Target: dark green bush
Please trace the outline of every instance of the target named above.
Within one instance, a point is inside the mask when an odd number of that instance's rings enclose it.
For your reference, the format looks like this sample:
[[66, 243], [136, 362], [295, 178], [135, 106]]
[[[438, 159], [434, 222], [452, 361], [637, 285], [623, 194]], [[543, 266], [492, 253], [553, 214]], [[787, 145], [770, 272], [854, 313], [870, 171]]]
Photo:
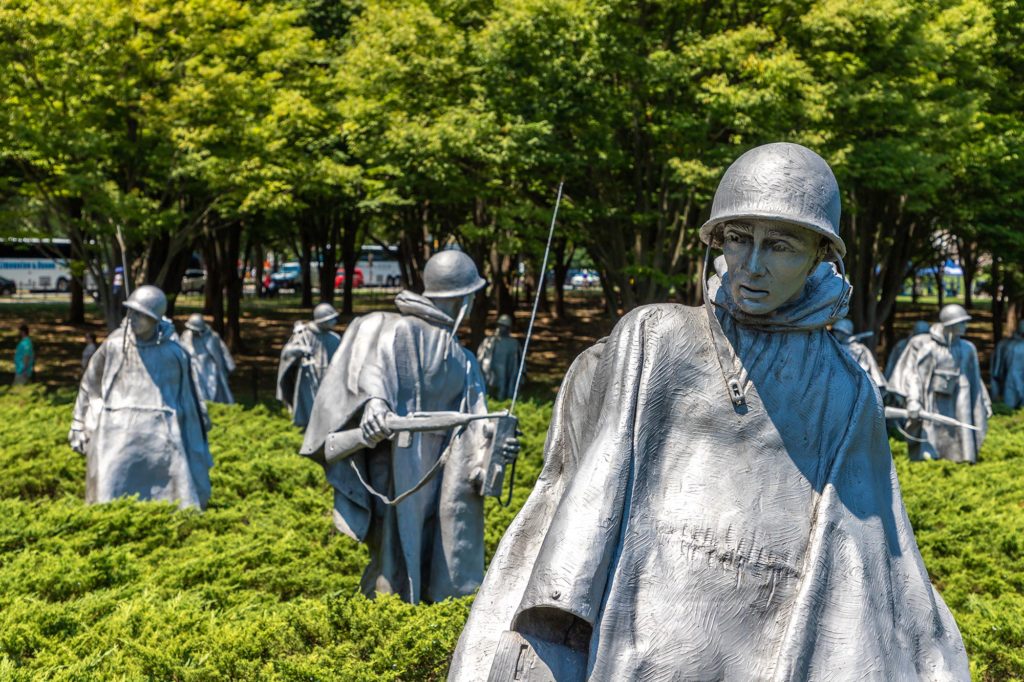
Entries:
[[[212, 406], [213, 495], [207, 513], [180, 512], [170, 505], [125, 501], [89, 508], [82, 503], [85, 462], [65, 445], [73, 394], [49, 394], [29, 388], [0, 395], [0, 618], [0, 679], [323, 680], [441, 680], [469, 609], [469, 599], [413, 607], [390, 597], [369, 601], [358, 594], [358, 579], [368, 558], [363, 547], [331, 530], [331, 495], [319, 467], [295, 454], [301, 439], [277, 407]], [[1024, 417], [997, 416], [977, 467], [934, 463], [911, 464], [898, 455], [898, 469], [906, 501], [927, 566], [962, 628], [977, 679], [1024, 679]], [[488, 500], [487, 557], [538, 477], [550, 405], [525, 403], [519, 408], [524, 444], [512, 506], [506, 510]]]

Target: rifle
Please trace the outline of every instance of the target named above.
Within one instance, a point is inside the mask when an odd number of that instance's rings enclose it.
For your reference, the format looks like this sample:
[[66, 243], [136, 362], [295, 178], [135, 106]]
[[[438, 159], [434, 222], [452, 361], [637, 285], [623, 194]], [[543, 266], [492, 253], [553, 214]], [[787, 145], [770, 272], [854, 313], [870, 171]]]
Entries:
[[[474, 414], [440, 411], [442, 412], [418, 412], [405, 416], [391, 415], [387, 417], [386, 422], [388, 429], [399, 434], [400, 440], [413, 432], [445, 431], [464, 426], [473, 421], [489, 419], [499, 419], [507, 416], [507, 411], [502, 411], [483, 414]], [[325, 458], [328, 463], [349, 456], [361, 449], [371, 447], [364, 437], [360, 428], [330, 433], [327, 437], [325, 444]]]
[[[960, 427], [975, 431], [981, 430], [973, 425], [961, 422], [959, 420], [939, 414], [924, 411], [920, 411], [918, 415], [919, 419], [930, 421], [940, 424], [953, 427]], [[909, 412], [907, 409], [895, 407], [884, 407], [884, 414], [887, 419], [910, 419]]]

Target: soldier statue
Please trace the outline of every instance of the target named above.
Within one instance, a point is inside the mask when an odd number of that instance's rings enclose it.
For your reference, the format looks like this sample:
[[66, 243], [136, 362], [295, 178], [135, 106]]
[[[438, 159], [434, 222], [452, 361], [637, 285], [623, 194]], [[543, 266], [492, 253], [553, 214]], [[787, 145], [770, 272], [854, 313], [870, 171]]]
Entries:
[[340, 337], [333, 330], [340, 315], [330, 303], [322, 302], [314, 308], [312, 321], [295, 323], [291, 336], [281, 351], [277, 380], [277, 399], [285, 403], [292, 415], [293, 424], [304, 428], [308, 424], [315, 397], [332, 358], [340, 345]]
[[[323, 463], [327, 478], [334, 488], [334, 522], [339, 531], [369, 546], [370, 562], [360, 582], [364, 594], [395, 593], [407, 602], [435, 601], [472, 594], [482, 581], [484, 564], [483, 472], [493, 433], [488, 422], [473, 421], [453, 431], [393, 433], [389, 420], [419, 413], [486, 415], [485, 384], [475, 356], [458, 342], [457, 328], [470, 309], [476, 292], [486, 285], [468, 254], [448, 249], [431, 257], [423, 270], [424, 294], [402, 291], [394, 299], [398, 312], [375, 312], [355, 319], [347, 330], [318, 392], [301, 452]], [[333, 460], [326, 444], [333, 433], [359, 428], [366, 447]], [[512, 437], [497, 448], [499, 456], [510, 462], [518, 453], [518, 440]]]
[[1000, 397], [1002, 402], [1012, 409], [1018, 409], [1024, 402], [1024, 321], [1020, 321], [1016, 331], [1011, 337], [999, 342], [993, 355], [991, 378], [991, 389], [993, 397]]
[[[896, 366], [890, 383], [893, 390], [905, 397], [909, 419], [907, 424], [909, 456], [914, 460], [942, 458], [957, 462], [975, 463], [987, 430], [987, 420], [992, 414], [990, 398], [981, 377], [977, 351], [971, 342], [963, 338], [970, 316], [961, 305], [949, 304], [940, 309], [940, 322], [931, 326], [929, 333], [912, 337]], [[958, 420], [962, 425], [954, 426], [914, 417], [925, 412], [933, 413]]]
[[821, 157], [798, 144], [776, 143], [751, 149], [729, 166], [714, 197], [710, 218], [699, 231], [706, 245], [725, 251], [706, 287], [703, 307], [662, 304], [639, 307], [622, 318], [609, 337], [576, 358], [557, 397], [546, 442], [543, 471], [528, 500], [505, 534], [493, 558], [454, 655], [448, 680], [968, 680], [967, 656], [955, 621], [930, 582], [901, 499], [878, 392], [869, 378], [826, 331], [846, 314], [849, 286], [839, 266], [846, 249], [839, 235], [840, 192], [831, 170]]
[[512, 317], [506, 313], [498, 317], [495, 334], [484, 339], [476, 352], [486, 384], [489, 396], [497, 400], [510, 399], [515, 389], [516, 379], [522, 359], [522, 349], [519, 341], [510, 336]]
[[832, 327], [833, 335], [861, 368], [866, 372], [876, 386], [883, 392], [886, 388], [886, 381], [879, 368], [873, 353], [867, 346], [861, 343], [859, 339], [864, 336], [854, 334], [854, 326], [851, 320], [845, 318], [836, 322]]
[[919, 320], [914, 323], [909, 335], [896, 342], [888, 355], [885, 373], [886, 380], [890, 379], [897, 363], [902, 354], [905, 350], [910, 340], [914, 337], [921, 334], [927, 334], [931, 328], [927, 321]]
[[235, 402], [228, 383], [228, 376], [235, 370], [236, 365], [229, 350], [217, 332], [209, 327], [201, 313], [192, 313], [185, 324], [186, 330], [181, 336], [180, 343], [191, 355], [194, 363], [201, 397], [206, 401], [230, 404]]
[[203, 401], [199, 395], [189, 354], [177, 341], [173, 326], [164, 316], [167, 301], [162, 290], [146, 284], [133, 291], [125, 303], [127, 320], [107, 337], [87, 364], [74, 410], [69, 440], [72, 449], [86, 456], [86, 503], [100, 503], [136, 494], [142, 500], [174, 501], [181, 507], [205, 508], [210, 494], [209, 470], [213, 465], [207, 441], [208, 420]]

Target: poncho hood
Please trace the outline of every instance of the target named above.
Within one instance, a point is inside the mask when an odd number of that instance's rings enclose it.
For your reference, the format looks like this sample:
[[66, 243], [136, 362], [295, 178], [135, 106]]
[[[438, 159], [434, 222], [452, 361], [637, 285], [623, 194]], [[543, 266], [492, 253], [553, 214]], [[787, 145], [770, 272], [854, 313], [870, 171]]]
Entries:
[[707, 284], [709, 297], [715, 306], [724, 311], [741, 325], [758, 328], [764, 331], [807, 331], [824, 328], [846, 316], [851, 288], [844, 276], [839, 273], [833, 263], [821, 263], [809, 277], [799, 298], [765, 315], [751, 315], [742, 311], [731, 297], [729, 285], [729, 274], [724, 256], [719, 256], [714, 263], [716, 274], [711, 276]]
[[442, 311], [428, 298], [407, 290], [403, 290], [395, 297], [395, 304], [401, 314], [414, 316], [434, 324], [451, 328], [454, 324], [454, 319]]

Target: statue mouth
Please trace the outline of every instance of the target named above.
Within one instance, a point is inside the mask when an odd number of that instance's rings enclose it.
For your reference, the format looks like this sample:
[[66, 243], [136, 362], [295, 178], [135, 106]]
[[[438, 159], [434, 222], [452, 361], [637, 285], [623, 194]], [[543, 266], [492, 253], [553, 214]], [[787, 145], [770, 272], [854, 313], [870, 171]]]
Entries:
[[770, 292], [767, 290], [754, 288], [740, 283], [739, 289], [744, 298], [758, 300], [762, 299], [768, 296]]

